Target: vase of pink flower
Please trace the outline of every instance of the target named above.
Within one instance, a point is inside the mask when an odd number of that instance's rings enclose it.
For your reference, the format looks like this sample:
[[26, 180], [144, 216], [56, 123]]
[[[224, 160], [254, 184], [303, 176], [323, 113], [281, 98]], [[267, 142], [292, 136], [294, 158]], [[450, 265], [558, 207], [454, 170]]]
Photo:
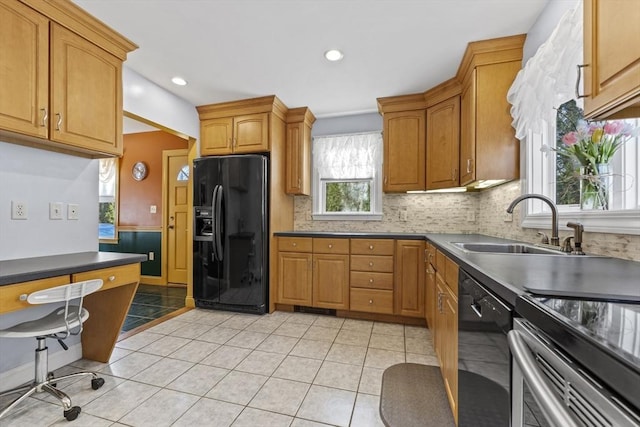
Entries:
[[613, 157], [625, 141], [636, 136], [639, 131], [629, 123], [621, 121], [593, 122], [589, 123], [581, 119], [577, 124], [575, 131], [569, 132], [562, 138], [563, 144], [556, 150], [559, 154], [574, 159], [579, 166], [580, 192], [580, 209], [589, 209], [608, 210], [611, 205], [611, 198], [613, 178], [613, 170], [611, 164]]

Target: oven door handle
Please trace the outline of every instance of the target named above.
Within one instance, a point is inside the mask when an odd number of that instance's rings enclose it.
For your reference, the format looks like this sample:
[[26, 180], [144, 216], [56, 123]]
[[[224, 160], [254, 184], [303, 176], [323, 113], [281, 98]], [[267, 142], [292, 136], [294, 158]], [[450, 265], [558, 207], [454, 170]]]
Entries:
[[578, 426], [562, 402], [556, 395], [545, 380], [520, 332], [511, 329], [508, 334], [508, 343], [514, 360], [521, 372], [531, 392], [547, 420], [552, 426], [565, 427], [578, 427]]

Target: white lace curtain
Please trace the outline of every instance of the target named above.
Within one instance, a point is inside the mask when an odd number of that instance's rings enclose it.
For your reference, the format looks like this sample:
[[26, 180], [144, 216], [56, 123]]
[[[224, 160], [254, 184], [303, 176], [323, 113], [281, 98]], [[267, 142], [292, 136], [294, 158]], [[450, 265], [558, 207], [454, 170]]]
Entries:
[[313, 161], [316, 169], [321, 178], [336, 179], [354, 179], [371, 178], [382, 163], [382, 136], [379, 132], [369, 133], [321, 137], [315, 137], [313, 143]]
[[99, 202], [111, 202], [115, 200], [117, 160], [114, 158], [99, 159]]
[[526, 137], [528, 129], [537, 134], [543, 131], [543, 120], [549, 123], [555, 122], [556, 110], [560, 105], [576, 97], [575, 93], [577, 77], [577, 65], [582, 64], [583, 50], [583, 23], [582, 2], [578, 1], [574, 9], [569, 10], [565, 13], [547, 41], [540, 46], [534, 56], [528, 60], [525, 66], [518, 74], [506, 97], [512, 105], [511, 112], [513, 119], [512, 125], [516, 131], [516, 137], [521, 140]]

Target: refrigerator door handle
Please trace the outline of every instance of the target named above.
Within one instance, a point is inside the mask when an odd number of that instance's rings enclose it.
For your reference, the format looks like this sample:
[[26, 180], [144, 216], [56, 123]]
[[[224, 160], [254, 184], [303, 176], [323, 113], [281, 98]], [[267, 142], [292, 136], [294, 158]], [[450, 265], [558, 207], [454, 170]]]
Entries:
[[216, 209], [215, 211], [216, 205], [216, 201], [217, 199], [219, 184], [214, 187], [212, 198], [212, 204], [211, 208], [212, 218], [212, 261], [214, 261], [218, 259], [216, 248], [215, 236], [217, 220]]
[[222, 233], [223, 229], [222, 207], [223, 195], [223, 189], [222, 185], [218, 185], [217, 198], [216, 197], [215, 218], [216, 218], [215, 225], [215, 240], [214, 244], [217, 255], [218, 260], [221, 261], [223, 260]]

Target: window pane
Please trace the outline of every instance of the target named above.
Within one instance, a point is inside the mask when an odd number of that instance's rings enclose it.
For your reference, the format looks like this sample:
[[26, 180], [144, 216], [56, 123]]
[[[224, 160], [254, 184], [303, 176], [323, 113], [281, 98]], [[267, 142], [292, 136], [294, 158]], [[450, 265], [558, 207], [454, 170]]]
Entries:
[[357, 181], [339, 182], [334, 181], [332, 182], [325, 182], [325, 202], [326, 212], [371, 212], [371, 181]]
[[105, 203], [99, 203], [99, 239], [115, 239], [115, 202], [107, 202]]
[[[576, 204], [580, 204], [579, 185], [579, 163], [572, 157], [556, 155], [556, 203], [561, 205]], [[576, 130], [576, 123], [583, 118], [583, 111], [576, 104], [575, 100], [571, 100], [561, 105], [558, 109], [556, 120], [556, 148], [560, 148], [563, 145], [562, 138], [568, 133]]]
[[98, 228], [99, 239], [106, 240], [113, 240], [117, 239], [117, 232], [116, 228], [117, 216], [117, 208], [116, 204], [117, 196], [117, 177], [118, 163], [117, 159], [111, 158], [107, 159], [100, 159], [99, 174], [99, 230]]

